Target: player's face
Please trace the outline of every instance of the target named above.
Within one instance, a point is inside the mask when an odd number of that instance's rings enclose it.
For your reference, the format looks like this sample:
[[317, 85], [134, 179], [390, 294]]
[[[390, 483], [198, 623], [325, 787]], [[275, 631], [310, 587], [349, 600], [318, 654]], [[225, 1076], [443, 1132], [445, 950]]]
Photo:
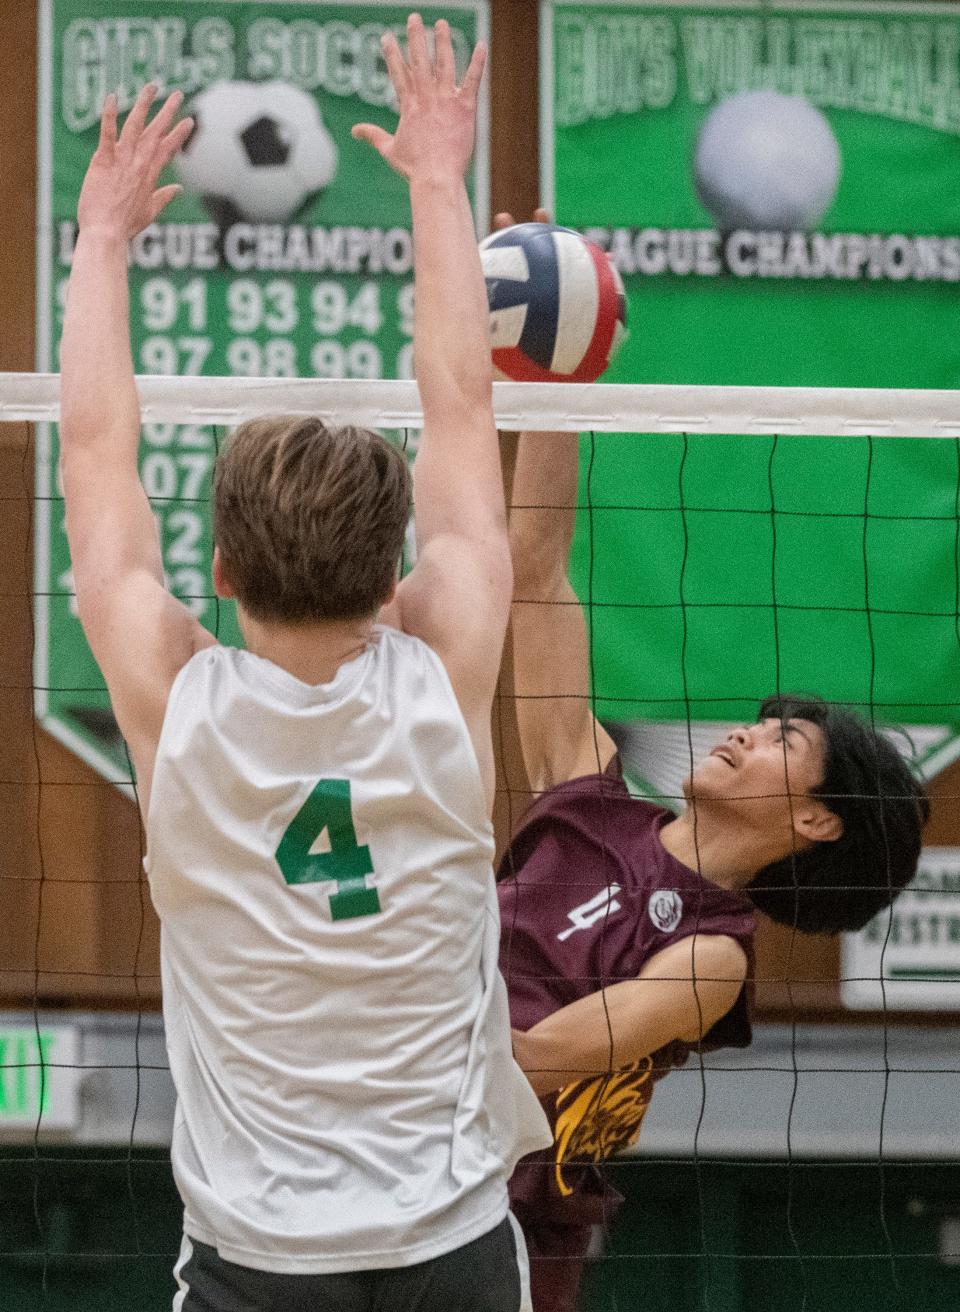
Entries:
[[823, 781], [825, 745], [822, 730], [812, 722], [798, 718], [785, 721], [771, 717], [757, 724], [735, 728], [696, 766], [690, 779], [684, 782], [686, 796], [711, 801], [751, 802], [757, 809], [789, 807], [789, 798], [798, 799], [807, 795]]

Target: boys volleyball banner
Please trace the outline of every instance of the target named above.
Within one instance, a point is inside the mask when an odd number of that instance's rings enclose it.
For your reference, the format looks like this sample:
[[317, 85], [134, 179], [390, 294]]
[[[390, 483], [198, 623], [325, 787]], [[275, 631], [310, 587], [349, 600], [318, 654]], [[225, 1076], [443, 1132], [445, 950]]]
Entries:
[[[392, 129], [397, 117], [379, 39], [386, 28], [404, 37], [408, 5], [374, 0], [256, 5], [220, 0], [45, 0], [41, 7], [40, 167], [39, 172], [38, 368], [54, 371], [76, 229], [76, 204], [82, 179], [97, 142], [99, 112], [107, 92], [118, 91], [121, 111], [130, 108], [139, 86], [152, 79], [165, 91], [181, 88], [197, 128], [169, 174], [185, 191], [130, 247], [131, 331], [135, 367], [138, 373], [365, 378], [412, 377], [413, 256], [406, 184], [369, 147], [350, 138], [351, 125], [363, 119]], [[56, 434], [41, 434], [37, 471], [36, 592], [38, 713], [46, 727], [110, 779], [129, 779], [129, 766], [98, 671], [77, 620], [56, 470]], [[144, 427], [140, 472], [157, 514], [170, 584], [208, 627], [236, 641], [234, 611], [211, 596], [210, 477], [220, 434], [208, 428], [155, 423]], [[447, 0], [421, 7], [426, 22], [448, 17], [461, 72], [477, 39], [488, 38], [487, 0]], [[488, 106], [482, 100], [471, 188], [475, 211], [485, 226], [488, 213]]]
[[[626, 285], [631, 335], [604, 380], [617, 382], [930, 387], [960, 386], [960, 14], [954, 5], [594, 3], [555, 1], [542, 9], [542, 191], [558, 222], [582, 230], [609, 252]], [[592, 603], [597, 711], [619, 722], [750, 719], [761, 696], [779, 689], [808, 690], [874, 710], [880, 721], [925, 727], [918, 742], [931, 774], [960, 752], [957, 510], [960, 449], [954, 441], [629, 436], [597, 439], [592, 459], [583, 459], [581, 499], [594, 507], [580, 522], [574, 581]]]

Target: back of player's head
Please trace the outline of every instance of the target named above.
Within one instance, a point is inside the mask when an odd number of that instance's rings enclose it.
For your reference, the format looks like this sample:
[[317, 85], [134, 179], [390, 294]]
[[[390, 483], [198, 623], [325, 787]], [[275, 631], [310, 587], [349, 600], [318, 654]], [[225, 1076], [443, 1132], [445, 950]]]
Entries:
[[410, 482], [405, 456], [376, 434], [356, 427], [330, 427], [318, 419], [281, 416], [250, 421], [236, 428], [218, 457], [214, 477], [214, 534], [225, 576], [244, 609], [256, 620], [295, 623], [323, 620], [348, 620], [373, 616], [384, 601], [395, 578], [409, 512]]
[[842, 834], [835, 840], [818, 844], [764, 867], [745, 890], [758, 908], [778, 922], [810, 933], [833, 933], [861, 928], [879, 911], [890, 904], [914, 876], [921, 849], [921, 832], [929, 814], [928, 795], [892, 742], [851, 712], [816, 698], [789, 695], [767, 699], [760, 707], [759, 718], [803, 719], [818, 725], [824, 738], [824, 769], [822, 782], [810, 792], [842, 821]]

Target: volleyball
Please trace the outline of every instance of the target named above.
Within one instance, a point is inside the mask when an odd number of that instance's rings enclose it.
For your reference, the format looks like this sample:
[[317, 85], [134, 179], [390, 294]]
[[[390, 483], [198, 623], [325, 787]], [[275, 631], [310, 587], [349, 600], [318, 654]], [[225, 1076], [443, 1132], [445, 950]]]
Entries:
[[201, 196], [212, 216], [224, 226], [239, 219], [260, 222], [286, 222], [316, 193], [329, 185], [336, 173], [338, 153], [315, 98], [300, 88], [281, 81], [258, 83], [236, 81], [216, 83], [195, 97], [189, 109], [197, 125], [174, 164], [183, 187]]
[[805, 98], [767, 90], [741, 92], [719, 102], [707, 116], [700, 131], [694, 154], [694, 181], [698, 198], [724, 232], [736, 229], [805, 231], [815, 227], [832, 204], [840, 179], [841, 157], [836, 137], [825, 115]]
[[604, 372], [626, 336], [626, 299], [621, 277], [602, 250], [575, 231], [554, 225], [530, 222], [509, 227], [486, 238], [479, 247], [490, 307], [490, 331], [495, 374], [499, 379], [542, 382], [593, 382]]

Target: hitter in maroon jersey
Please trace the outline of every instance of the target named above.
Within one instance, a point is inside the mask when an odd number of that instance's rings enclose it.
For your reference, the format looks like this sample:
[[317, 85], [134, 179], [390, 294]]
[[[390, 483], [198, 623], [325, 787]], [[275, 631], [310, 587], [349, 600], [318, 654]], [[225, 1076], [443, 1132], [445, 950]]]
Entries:
[[655, 1083], [694, 1051], [748, 1044], [754, 908], [802, 931], [832, 933], [862, 926], [909, 882], [916, 868], [928, 806], [925, 794], [892, 744], [850, 713], [814, 698], [772, 697], [759, 708], [757, 722], [733, 730], [684, 780], [685, 809], [679, 816], [629, 796], [620, 776], [615, 744], [591, 713], [585, 619], [565, 573], [576, 504], [577, 440], [570, 434], [522, 434], [515, 466], [511, 536], [515, 572], [512, 653], [520, 753], [535, 800], [521, 819], [500, 867], [501, 965], [510, 992], [516, 1055], [553, 1120], [553, 1153], [520, 1162], [512, 1184], [512, 1206], [529, 1243], [535, 1312], [573, 1312], [592, 1225], [611, 1216], [619, 1197], [604, 1181], [598, 1165], [636, 1138]]

